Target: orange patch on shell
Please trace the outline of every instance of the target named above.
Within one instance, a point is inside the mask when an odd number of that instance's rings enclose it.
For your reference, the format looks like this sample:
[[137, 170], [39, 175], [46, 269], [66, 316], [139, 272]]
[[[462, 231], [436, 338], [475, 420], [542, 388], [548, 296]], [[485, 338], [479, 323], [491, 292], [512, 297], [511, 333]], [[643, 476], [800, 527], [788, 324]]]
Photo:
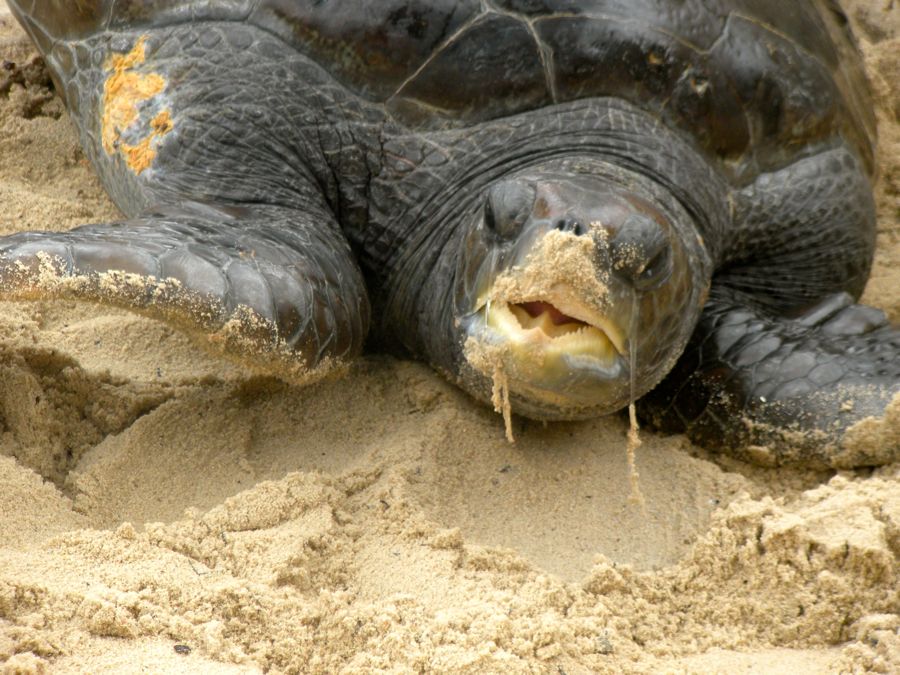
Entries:
[[[166, 80], [157, 73], [142, 74], [134, 71], [134, 67], [144, 62], [146, 36], [142, 36], [128, 54], [113, 54], [107, 61], [105, 67], [110, 73], [104, 84], [101, 136], [102, 146], [108, 155], [121, 154], [128, 166], [135, 174], [139, 174], [151, 165], [155, 157], [158, 139], [171, 131], [174, 125], [169, 110], [161, 110], [147, 123], [141, 120], [140, 104], [160, 94], [166, 86]], [[122, 140], [122, 132], [137, 124], [145, 124], [147, 128], [140, 141], [130, 144]]]

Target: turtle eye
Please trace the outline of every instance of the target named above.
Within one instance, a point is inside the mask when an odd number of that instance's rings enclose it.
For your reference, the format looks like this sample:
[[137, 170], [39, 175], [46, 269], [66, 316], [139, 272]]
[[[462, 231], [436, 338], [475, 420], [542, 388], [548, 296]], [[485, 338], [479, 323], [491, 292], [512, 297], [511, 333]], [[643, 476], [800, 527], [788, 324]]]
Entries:
[[611, 244], [611, 256], [615, 272], [634, 286], [636, 290], [645, 291], [653, 288], [667, 279], [671, 271], [671, 249], [668, 239], [659, 224], [652, 219], [643, 215], [633, 214], [627, 218], [613, 238]]
[[486, 228], [500, 239], [509, 240], [516, 237], [531, 214], [535, 196], [535, 189], [531, 184], [516, 180], [506, 180], [497, 183], [490, 188], [484, 206], [484, 223]]
[[670, 248], [667, 245], [654, 255], [643, 267], [633, 280], [636, 290], [648, 290], [654, 287], [666, 279], [671, 271], [671, 261]]

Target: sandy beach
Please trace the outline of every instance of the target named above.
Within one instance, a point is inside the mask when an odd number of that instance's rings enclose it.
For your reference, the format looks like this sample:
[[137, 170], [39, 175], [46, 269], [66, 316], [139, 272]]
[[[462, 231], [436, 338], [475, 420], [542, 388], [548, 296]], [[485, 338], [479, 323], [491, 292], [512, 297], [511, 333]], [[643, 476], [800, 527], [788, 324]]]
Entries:
[[[707, 453], [684, 438], [644, 432], [636, 460], [643, 505], [633, 498], [626, 458], [627, 418], [617, 416], [585, 422], [546, 425], [515, 419], [516, 444], [505, 441], [502, 417], [473, 401], [424, 365], [371, 353], [342, 376], [303, 388], [252, 375], [203, 351], [172, 327], [125, 312], [62, 301], [0, 303], [0, 673], [282, 673], [448, 672], [459, 673], [827, 673], [900, 671], [900, 464], [848, 472], [761, 468]], [[81, 152], [71, 123], [22, 31], [0, 2], [0, 234], [33, 229], [60, 230], [119, 217]], [[863, 48], [879, 110], [879, 251], [864, 299], [900, 323], [900, 8], [894, 0], [845, 2]], [[875, 442], [900, 445], [900, 419]]]

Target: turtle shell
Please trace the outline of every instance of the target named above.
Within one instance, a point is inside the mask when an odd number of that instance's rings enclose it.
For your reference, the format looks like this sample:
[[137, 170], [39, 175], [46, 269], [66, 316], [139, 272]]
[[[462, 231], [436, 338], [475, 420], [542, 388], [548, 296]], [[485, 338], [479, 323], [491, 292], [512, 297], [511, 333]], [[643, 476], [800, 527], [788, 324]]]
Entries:
[[862, 65], [845, 17], [835, 2], [828, 0], [462, 0], [333, 0], [328, 3], [292, 0], [225, 0], [188, 2], [184, 0], [49, 0], [27, 3], [15, 0], [11, 4], [43, 51], [50, 52], [55, 40], [74, 41], [103, 31], [136, 30], [190, 20], [236, 21], [262, 27], [309, 57], [350, 90], [385, 109], [403, 124], [422, 130], [468, 125], [576, 99], [610, 96], [626, 99], [685, 134], [737, 184], [751, 180], [761, 171], [779, 167], [842, 136], [872, 172], [875, 124]]

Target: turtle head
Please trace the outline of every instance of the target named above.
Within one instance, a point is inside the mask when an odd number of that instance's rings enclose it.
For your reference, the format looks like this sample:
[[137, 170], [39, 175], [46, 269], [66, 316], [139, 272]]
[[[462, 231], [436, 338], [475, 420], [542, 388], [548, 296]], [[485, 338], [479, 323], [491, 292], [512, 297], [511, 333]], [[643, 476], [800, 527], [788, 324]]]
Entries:
[[578, 165], [549, 163], [508, 176], [490, 186], [468, 225], [456, 275], [455, 324], [463, 343], [458, 370], [463, 387], [482, 399], [490, 398], [500, 382], [508, 390], [513, 412], [541, 419], [577, 419], [617, 411], [655, 386], [672, 366], [688, 341], [705, 298], [709, 280], [709, 261], [691, 218], [665, 191], [641, 177], [620, 170], [604, 171], [591, 164], [579, 170]]

